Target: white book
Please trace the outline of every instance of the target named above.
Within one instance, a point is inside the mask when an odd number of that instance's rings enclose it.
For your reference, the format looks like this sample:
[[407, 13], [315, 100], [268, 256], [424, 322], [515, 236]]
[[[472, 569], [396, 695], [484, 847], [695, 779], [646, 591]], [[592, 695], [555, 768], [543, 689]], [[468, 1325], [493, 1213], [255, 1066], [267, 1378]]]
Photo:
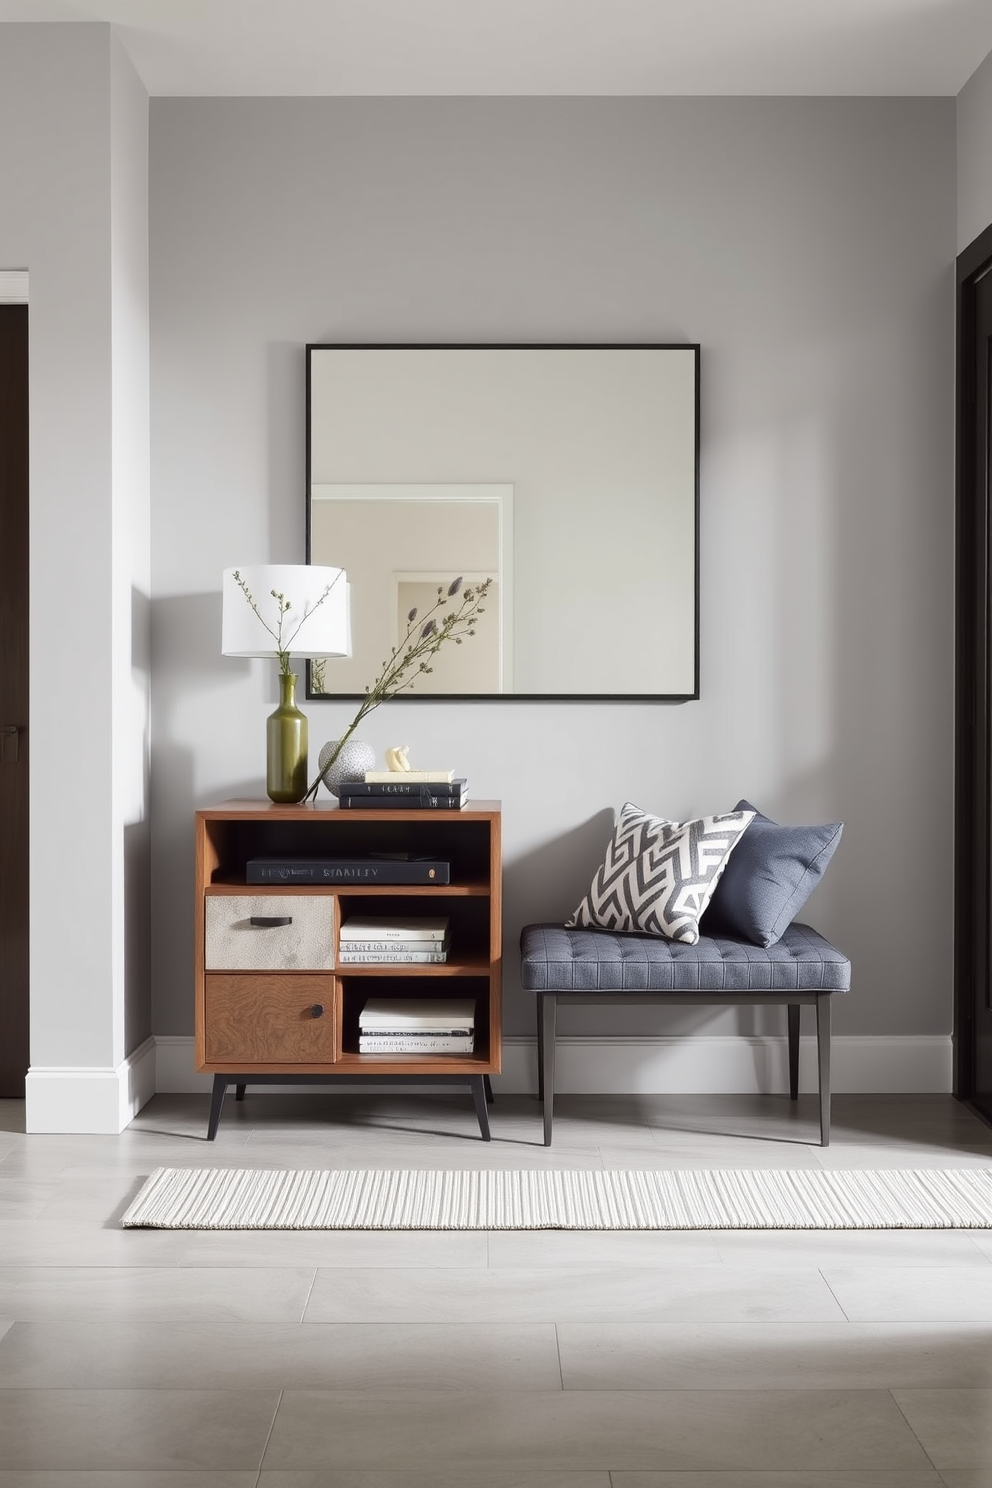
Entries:
[[454, 770], [365, 771], [364, 778], [365, 783], [450, 783], [454, 778]]
[[413, 940], [442, 941], [448, 936], [450, 920], [448, 916], [416, 916], [412, 917], [370, 916], [351, 916], [341, 924], [340, 942], [373, 938], [379, 940]]
[[475, 1015], [475, 999], [444, 998], [426, 999], [373, 997], [368, 1000], [358, 1016], [361, 1032], [373, 1031], [376, 1027], [388, 1029], [433, 1030], [445, 1031], [455, 1026], [474, 1027]]
[[447, 950], [411, 951], [369, 951], [342, 947], [338, 959], [338, 964], [342, 965], [366, 963], [389, 964], [444, 964], [447, 960]]
[[474, 1036], [440, 1035], [435, 1037], [417, 1036], [383, 1037], [359, 1035], [359, 1053], [421, 1054], [438, 1053], [457, 1053], [470, 1054], [474, 1052]]
[[452, 1026], [418, 1030], [402, 1029], [388, 1029], [384, 1027], [375, 1026], [374, 1028], [360, 1028], [360, 1038], [398, 1039], [402, 1040], [426, 1038], [430, 1039], [456, 1037], [470, 1039], [474, 1037], [474, 1029], [470, 1027], [460, 1027]]
[[395, 953], [414, 952], [429, 952], [447, 951], [450, 947], [450, 943], [447, 939], [426, 941], [421, 939], [400, 940], [388, 939], [382, 940], [370, 939], [357, 939], [342, 943], [341, 949], [343, 953], [362, 952], [391, 952]]

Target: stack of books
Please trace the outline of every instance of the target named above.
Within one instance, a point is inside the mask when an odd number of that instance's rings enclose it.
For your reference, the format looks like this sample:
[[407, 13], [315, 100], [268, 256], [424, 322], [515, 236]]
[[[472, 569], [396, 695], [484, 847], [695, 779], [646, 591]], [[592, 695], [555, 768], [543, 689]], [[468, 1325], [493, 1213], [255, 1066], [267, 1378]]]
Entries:
[[450, 941], [450, 923], [448, 917], [403, 917], [370, 915], [350, 917], [342, 923], [339, 940], [339, 963], [343, 965], [369, 963], [437, 964], [446, 962]]
[[453, 1054], [465, 1055], [474, 1053], [474, 1030], [475, 1004], [472, 999], [403, 999], [371, 998], [365, 1005], [359, 1016], [359, 1053], [416, 1055]]
[[435, 810], [462, 809], [468, 801], [467, 778], [454, 776], [454, 771], [368, 771], [362, 781], [343, 781], [339, 787], [339, 806], [346, 809], [400, 809], [405, 808]]

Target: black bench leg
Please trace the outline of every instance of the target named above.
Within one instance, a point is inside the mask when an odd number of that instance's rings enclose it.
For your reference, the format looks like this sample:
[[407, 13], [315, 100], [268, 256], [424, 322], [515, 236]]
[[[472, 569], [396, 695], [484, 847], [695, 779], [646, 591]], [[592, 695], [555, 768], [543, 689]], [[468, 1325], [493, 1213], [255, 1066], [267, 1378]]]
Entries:
[[236, 1086], [236, 1101], [242, 1101], [245, 1099], [246, 1085], [245, 1083], [238, 1083]]
[[487, 1104], [494, 1104], [494, 1097], [490, 1077], [486, 1074], [483, 1078], [484, 1088]]
[[485, 1076], [471, 1076], [470, 1081], [475, 1108], [483, 1140], [487, 1141], [491, 1140], [484, 1080]]
[[223, 1075], [215, 1075], [213, 1082], [212, 1099], [208, 1125], [207, 1140], [214, 1140], [218, 1127], [227, 1087], [227, 1078]]
[[541, 1098], [543, 1103], [544, 1145], [549, 1148], [552, 1143], [552, 1131], [554, 1088], [556, 1019], [557, 997], [553, 994], [544, 993], [539, 996], [539, 1027], [541, 1050], [540, 1064], [541, 1082]]
[[537, 1079], [538, 1083], [537, 1098], [539, 1102], [543, 1102], [544, 1096], [544, 1043], [543, 1020], [543, 994], [538, 994], [535, 999], [537, 1034]]
[[789, 1003], [787, 1007], [788, 1023], [789, 1083], [790, 1091], [790, 1098], [794, 1101], [798, 1100], [799, 1078], [799, 1057], [800, 1019], [801, 1005]]
[[818, 1063], [821, 1147], [829, 1146], [830, 1136], [830, 1103], [831, 1099], [830, 1082], [831, 994], [819, 994], [816, 1002]]

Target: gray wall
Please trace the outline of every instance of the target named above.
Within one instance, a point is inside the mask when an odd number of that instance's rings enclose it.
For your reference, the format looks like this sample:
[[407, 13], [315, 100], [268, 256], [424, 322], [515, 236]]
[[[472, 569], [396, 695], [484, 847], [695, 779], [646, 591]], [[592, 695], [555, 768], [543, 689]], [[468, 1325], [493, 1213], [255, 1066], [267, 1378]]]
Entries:
[[961, 251], [992, 223], [992, 54], [990, 54], [967, 82], [957, 99], [957, 166], [958, 170], [957, 233], [957, 251]]
[[[955, 115], [954, 100], [152, 100], [151, 187], [154, 1030], [162, 1035], [192, 1032], [191, 814], [195, 806], [263, 788], [263, 719], [276, 700], [272, 667], [220, 656], [220, 573], [226, 564], [302, 560], [304, 548], [304, 344], [308, 341], [700, 341], [702, 348], [702, 700], [683, 706], [612, 704], [394, 704], [373, 715], [362, 732], [378, 748], [405, 741], [416, 759], [452, 759], [478, 794], [504, 800], [508, 1032], [530, 1031], [531, 1010], [517, 983], [514, 952], [521, 923], [569, 914], [597, 863], [615, 810], [626, 800], [677, 817], [731, 807], [743, 793], [779, 820], [846, 820], [845, 840], [808, 916], [854, 958], [857, 991], [834, 1014], [842, 1034], [948, 1034], [951, 1025], [952, 401]], [[621, 1030], [733, 1029], [739, 1017], [628, 1009]], [[341, 732], [347, 705], [310, 704], [313, 746]], [[568, 1010], [566, 1029], [605, 1027], [595, 1010]]]

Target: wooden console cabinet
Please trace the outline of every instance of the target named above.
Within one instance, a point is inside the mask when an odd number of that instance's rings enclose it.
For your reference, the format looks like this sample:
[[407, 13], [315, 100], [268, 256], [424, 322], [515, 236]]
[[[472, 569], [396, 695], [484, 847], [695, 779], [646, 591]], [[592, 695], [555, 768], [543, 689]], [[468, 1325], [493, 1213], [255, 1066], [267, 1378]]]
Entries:
[[[475, 801], [462, 810], [341, 810], [335, 802], [291, 807], [256, 801], [232, 801], [195, 813], [195, 1026], [197, 1071], [214, 1074], [208, 1138], [215, 1137], [227, 1087], [235, 1085], [240, 1100], [248, 1084], [446, 1083], [471, 1088], [482, 1136], [488, 1141], [489, 1076], [501, 1069], [501, 824], [499, 802]], [[359, 1053], [359, 1014], [369, 996], [446, 997], [475, 999], [475, 1051], [470, 1055], [372, 1055]], [[450, 884], [385, 885], [351, 881], [299, 885], [247, 884], [246, 865], [251, 858], [314, 859], [362, 858], [378, 854], [407, 854], [450, 862]], [[449, 916], [452, 942], [444, 964], [339, 964], [340, 925], [350, 914], [410, 916], [420, 914]]]

